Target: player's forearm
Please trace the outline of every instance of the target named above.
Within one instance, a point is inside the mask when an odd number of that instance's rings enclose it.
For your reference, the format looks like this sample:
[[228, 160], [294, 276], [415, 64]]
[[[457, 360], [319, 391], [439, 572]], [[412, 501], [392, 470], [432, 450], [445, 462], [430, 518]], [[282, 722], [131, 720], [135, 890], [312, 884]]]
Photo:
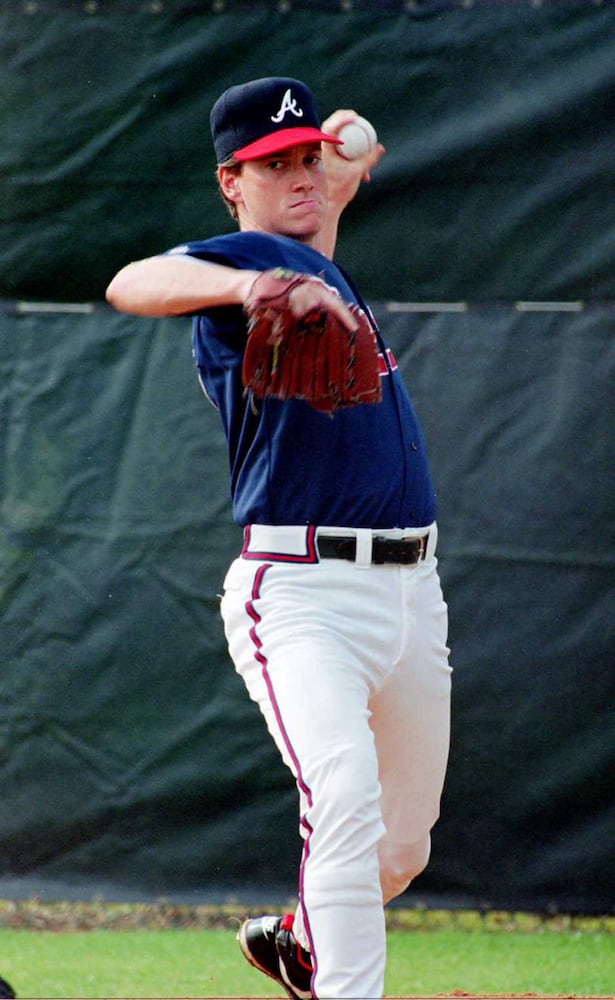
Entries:
[[[338, 162], [345, 162], [335, 153], [328, 153], [328, 161], [333, 163], [333, 167], [329, 166], [328, 182], [327, 212], [321, 229], [314, 242], [314, 247], [326, 256], [333, 260], [337, 240], [339, 225], [342, 214], [356, 195], [361, 179], [366, 179], [368, 175], [357, 172], [357, 160], [339, 169]], [[346, 166], [352, 166], [353, 170], [347, 169]]]
[[232, 268], [183, 256], [156, 256], [129, 264], [119, 271], [107, 288], [106, 299], [120, 311], [142, 316], [157, 317], [185, 314], [224, 305], [243, 304], [250, 288], [259, 272]]
[[[362, 181], [370, 181], [370, 172], [384, 155], [384, 148], [381, 143], [377, 143], [363, 155], [351, 160], [339, 156], [334, 147], [323, 144], [323, 161], [327, 176], [327, 214], [323, 225], [313, 245], [317, 249], [331, 260], [334, 255], [340, 219], [346, 208], [355, 197]], [[356, 117], [356, 112], [349, 110], [337, 110], [323, 124], [323, 131], [337, 136], [343, 126], [351, 123]]]
[[341, 211], [334, 213], [330, 208], [323, 225], [316, 237], [313, 243], [313, 247], [329, 259], [333, 260], [337, 241], [339, 222]]

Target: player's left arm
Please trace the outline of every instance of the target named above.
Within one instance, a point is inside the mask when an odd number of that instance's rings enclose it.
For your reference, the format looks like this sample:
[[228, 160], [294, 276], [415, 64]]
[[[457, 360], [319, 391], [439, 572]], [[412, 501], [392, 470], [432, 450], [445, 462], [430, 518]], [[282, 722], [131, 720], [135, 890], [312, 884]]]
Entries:
[[[340, 218], [344, 210], [356, 195], [361, 182], [369, 182], [371, 171], [376, 165], [385, 153], [384, 146], [379, 142], [363, 156], [353, 160], [346, 160], [339, 155], [332, 144], [323, 143], [323, 162], [327, 177], [327, 211], [324, 224], [314, 244], [315, 248], [331, 259], [334, 255]], [[323, 132], [336, 136], [343, 126], [353, 121], [356, 116], [356, 111], [340, 109], [334, 112], [322, 125]]]

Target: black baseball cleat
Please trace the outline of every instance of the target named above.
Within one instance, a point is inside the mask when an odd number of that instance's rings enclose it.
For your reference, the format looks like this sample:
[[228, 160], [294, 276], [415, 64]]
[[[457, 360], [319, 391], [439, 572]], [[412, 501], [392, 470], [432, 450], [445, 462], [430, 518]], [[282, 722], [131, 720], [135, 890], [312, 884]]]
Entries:
[[0, 976], [0, 998], [5, 998], [5, 1000], [15, 1000], [16, 994], [11, 985], [4, 979]]
[[241, 927], [237, 937], [244, 956], [251, 965], [274, 980], [282, 986], [291, 1000], [312, 1000], [311, 979], [313, 971], [309, 953], [298, 944], [292, 932], [293, 914], [288, 914], [283, 917], [265, 916], [246, 920]]

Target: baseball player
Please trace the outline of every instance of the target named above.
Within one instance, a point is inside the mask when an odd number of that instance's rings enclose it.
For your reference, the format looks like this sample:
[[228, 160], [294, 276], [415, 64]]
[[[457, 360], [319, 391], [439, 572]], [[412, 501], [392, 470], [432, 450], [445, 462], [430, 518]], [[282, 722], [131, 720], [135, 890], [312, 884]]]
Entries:
[[[221, 608], [230, 654], [297, 784], [303, 848], [295, 913], [247, 920], [239, 931], [239, 944], [247, 961], [282, 986], [290, 998], [381, 998], [385, 966], [384, 904], [402, 892], [429, 861], [431, 829], [438, 816], [448, 752], [450, 684], [447, 642], [447, 613], [437, 573], [434, 493], [420, 427], [394, 358], [350, 277], [333, 260], [339, 216], [385, 151], [379, 144], [353, 162], [336, 155], [337, 134], [355, 113], [338, 110], [321, 126], [310, 90], [299, 80], [269, 77], [231, 88], [213, 105], [211, 124], [220, 191], [238, 224], [239, 231], [187, 244], [124, 267], [108, 286], [107, 298], [119, 310], [147, 316], [193, 314], [193, 354], [204, 391], [218, 411], [228, 440], [233, 514], [244, 530], [243, 548], [226, 573]], [[333, 342], [351, 353], [367, 327], [378, 390], [357, 391], [354, 373], [312, 395], [322, 367], [332, 365]], [[350, 372], [369, 364], [353, 352], [345, 368]], [[250, 376], [245, 361], [254, 352], [264, 351]], [[265, 328], [266, 348], [253, 344]]]

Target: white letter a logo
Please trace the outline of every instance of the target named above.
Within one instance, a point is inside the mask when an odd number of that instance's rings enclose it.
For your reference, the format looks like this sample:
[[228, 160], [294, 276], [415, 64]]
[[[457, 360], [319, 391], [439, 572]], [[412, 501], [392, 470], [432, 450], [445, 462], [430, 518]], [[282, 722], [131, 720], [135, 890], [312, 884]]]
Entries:
[[284, 95], [280, 109], [275, 115], [271, 116], [271, 121], [275, 123], [281, 123], [286, 113], [289, 112], [299, 118], [303, 117], [303, 111], [297, 107], [296, 99], [292, 98], [291, 93], [291, 89], [289, 88]]

